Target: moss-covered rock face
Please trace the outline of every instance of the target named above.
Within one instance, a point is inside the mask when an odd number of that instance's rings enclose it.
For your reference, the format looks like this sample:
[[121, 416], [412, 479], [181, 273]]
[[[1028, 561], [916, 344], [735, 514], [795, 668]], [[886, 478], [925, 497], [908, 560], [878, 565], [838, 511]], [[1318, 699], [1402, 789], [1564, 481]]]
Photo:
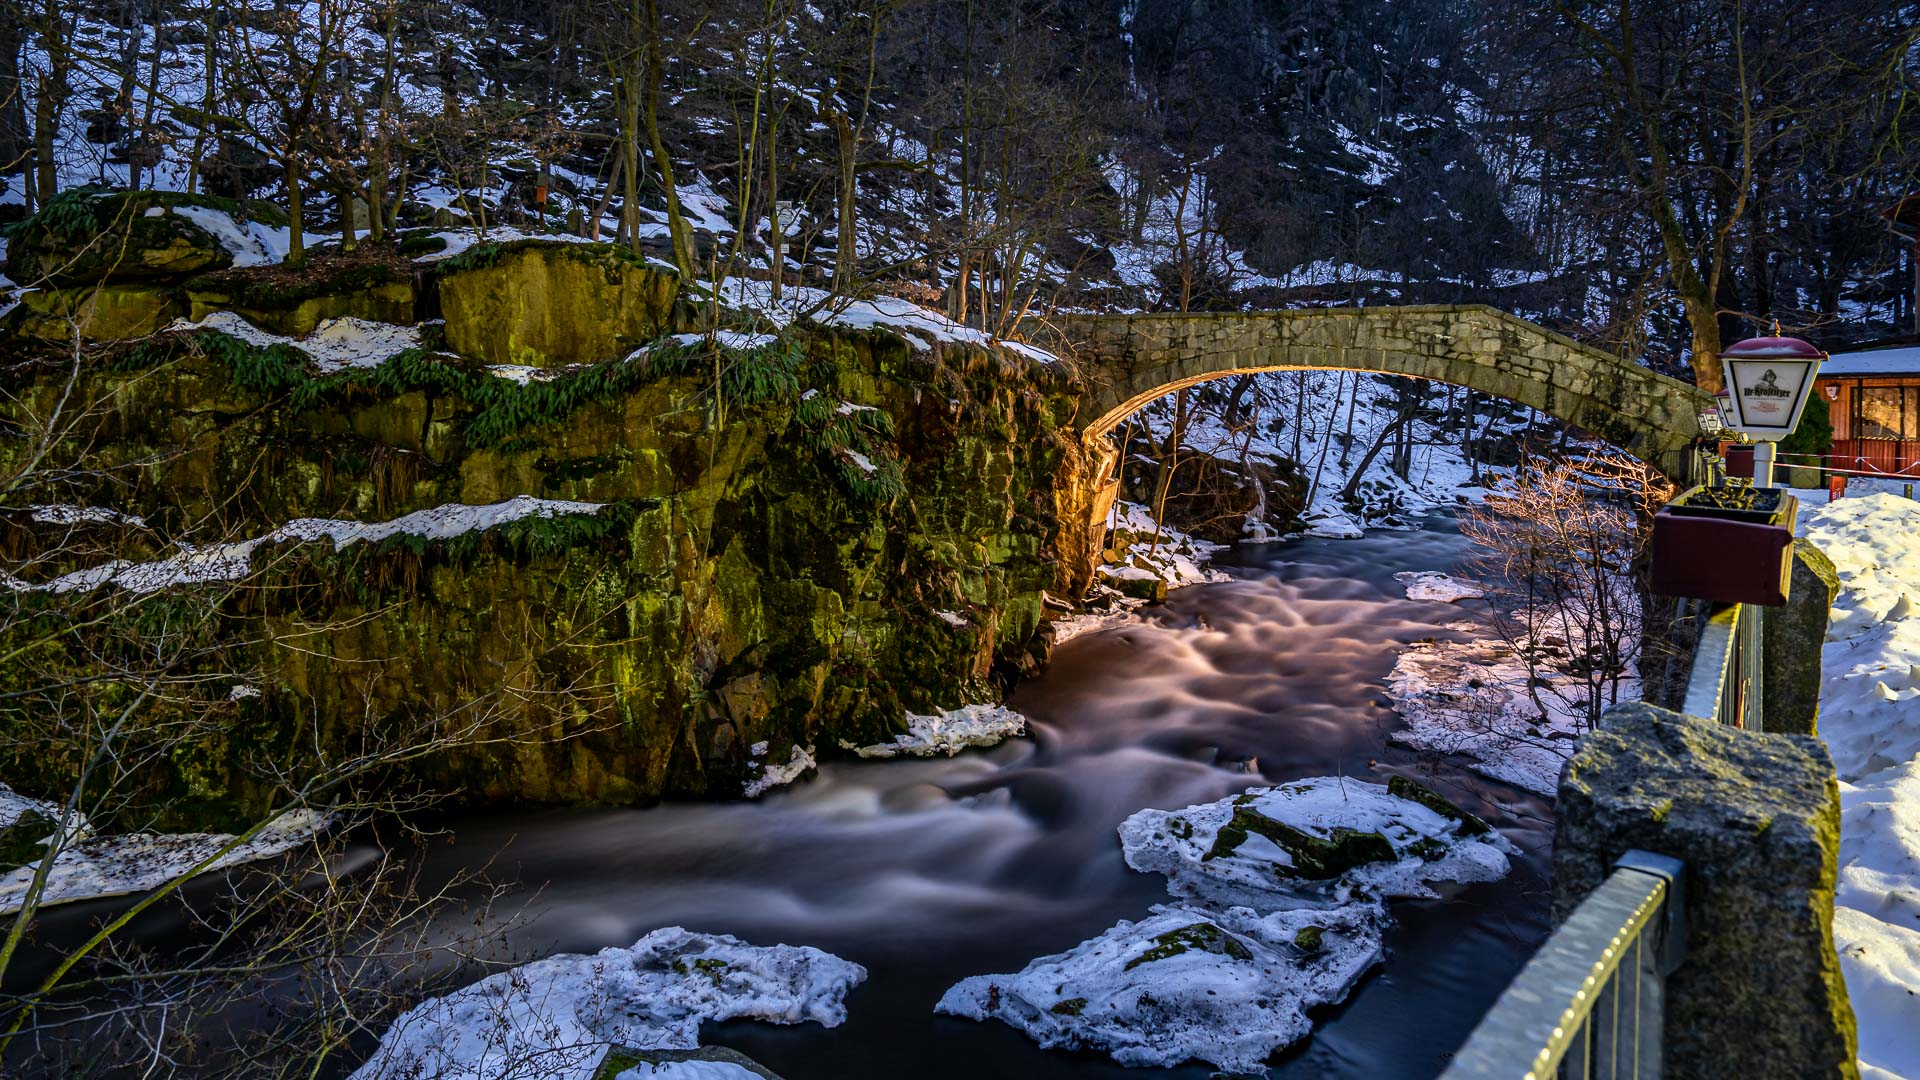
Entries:
[[534, 241], [480, 245], [441, 264], [437, 290], [450, 348], [488, 363], [554, 367], [602, 361], [619, 356], [665, 332], [671, 325], [678, 281], [672, 271], [646, 262], [613, 245]]
[[35, 290], [21, 294], [19, 307], [9, 314], [0, 332], [11, 330], [47, 341], [65, 342], [76, 332], [88, 341], [116, 341], [147, 336], [158, 332], [183, 313], [183, 306], [171, 289], [149, 285], [112, 283], [61, 289]]
[[[222, 662], [266, 673], [260, 697], [233, 703], [230, 736], [156, 757], [155, 796], [193, 794], [203, 817], [242, 813], [252, 797], [247, 771], [262, 746], [349, 746], [427, 716], [465, 717], [471, 738], [410, 766], [409, 780], [485, 801], [628, 802], [668, 795], [734, 795], [765, 765], [786, 763], [793, 748], [874, 744], [904, 729], [904, 715], [993, 699], [1045, 654], [1038, 635], [1044, 594], [1069, 595], [1084, 562], [1090, 463], [1063, 423], [1074, 398], [1064, 370], [981, 349], [918, 353], [890, 333], [813, 332], [749, 354], [678, 356], [658, 346], [646, 361], [598, 366], [520, 387], [461, 360], [408, 354], [374, 370], [320, 378], [208, 334], [130, 349], [94, 371], [76, 408], [99, 407], [100, 430], [82, 434], [96, 465], [139, 464], [136, 483], [71, 496], [145, 517], [153, 540], [214, 519], [249, 537], [301, 516], [381, 520], [448, 503], [486, 504], [521, 495], [604, 504], [597, 514], [536, 520], [441, 542], [402, 537], [334, 552], [325, 543], [257, 552], [262, 582], [225, 602], [223, 630], [236, 645]], [[26, 759], [0, 762], [0, 773], [25, 790], [59, 788], [64, 768]], [[59, 386], [52, 361], [43, 385], [13, 408], [43, 408]], [[714, 394], [714, 360], [731, 373]], [[20, 450], [0, 444], [0, 470]], [[224, 683], [207, 690], [226, 709]]]
[[188, 282], [183, 289], [191, 319], [197, 323], [216, 311], [236, 312], [253, 324], [285, 336], [305, 337], [323, 321], [343, 317], [410, 325], [416, 319], [416, 296], [410, 272], [392, 262], [337, 256], [312, 258], [298, 268], [264, 267], [205, 275]]
[[231, 266], [232, 256], [213, 234], [187, 217], [170, 211], [176, 207], [199, 206], [231, 213], [243, 212], [239, 204], [209, 197], [150, 191], [105, 193], [78, 189], [57, 195], [45, 207], [13, 229], [7, 254], [6, 273], [17, 283], [68, 287], [112, 279], [119, 282], [177, 278]]

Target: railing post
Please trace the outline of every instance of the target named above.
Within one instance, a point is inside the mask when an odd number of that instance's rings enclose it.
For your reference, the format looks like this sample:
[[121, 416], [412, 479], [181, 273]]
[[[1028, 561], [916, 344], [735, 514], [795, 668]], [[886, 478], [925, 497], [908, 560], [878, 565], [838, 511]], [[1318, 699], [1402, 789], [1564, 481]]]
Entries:
[[1580, 743], [1562, 775], [1557, 795], [1553, 871], [1556, 913], [1569, 914], [1612, 878], [1623, 853], [1636, 849], [1683, 857], [1687, 864], [1686, 894], [1673, 905], [1689, 922], [1663, 941], [1684, 940], [1687, 961], [1664, 983], [1661, 1039], [1665, 1075], [1686, 1080], [1747, 1080], [1754, 1077], [1856, 1078], [1855, 1031], [1832, 935], [1833, 898], [1838, 868], [1839, 808], [1832, 764], [1817, 737], [1746, 731], [1637, 703], [1616, 707]]

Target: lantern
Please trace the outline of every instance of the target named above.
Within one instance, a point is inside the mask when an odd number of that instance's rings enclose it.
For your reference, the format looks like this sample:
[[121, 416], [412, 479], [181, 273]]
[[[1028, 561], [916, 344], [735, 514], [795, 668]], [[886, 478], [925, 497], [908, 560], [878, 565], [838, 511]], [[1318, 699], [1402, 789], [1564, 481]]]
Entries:
[[1826, 354], [1804, 340], [1780, 336], [1776, 325], [1775, 336], [1752, 338], [1735, 344], [1720, 354], [1726, 386], [1726, 403], [1721, 420], [1727, 428], [1744, 434], [1756, 443], [1753, 481], [1756, 486], [1772, 486], [1773, 443], [1788, 436], [1796, 429], [1812, 390], [1817, 372]]

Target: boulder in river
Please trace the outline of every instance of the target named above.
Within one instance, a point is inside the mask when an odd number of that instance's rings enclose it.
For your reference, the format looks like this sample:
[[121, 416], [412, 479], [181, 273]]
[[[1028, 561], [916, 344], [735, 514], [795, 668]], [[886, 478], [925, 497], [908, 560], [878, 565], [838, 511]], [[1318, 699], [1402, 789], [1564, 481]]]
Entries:
[[1376, 903], [1358, 902], [1327, 909], [1299, 909], [1263, 915], [1246, 908], [1210, 910], [1182, 905], [1155, 906], [1147, 918], [1123, 922], [1061, 954], [1038, 958], [1017, 974], [974, 976], [951, 987], [936, 1007], [937, 1012], [979, 1020], [997, 1018], [1024, 1031], [1043, 1047], [1102, 1050], [1124, 1065], [1172, 1067], [1195, 1058], [1235, 1072], [1256, 1071], [1273, 1052], [1306, 1036], [1313, 1027], [1306, 1010], [1339, 1001], [1381, 956], [1380, 938], [1387, 918]]
[[1126, 859], [1135, 870], [1163, 873], [1175, 895], [1264, 909], [1308, 903], [1342, 902], [1357, 893], [1375, 897], [1432, 895], [1427, 882], [1495, 880], [1507, 873], [1510, 844], [1478, 821], [1412, 781], [1397, 777], [1394, 789], [1345, 777], [1319, 777], [1264, 789], [1175, 811], [1145, 810], [1134, 815], [1119, 827]]

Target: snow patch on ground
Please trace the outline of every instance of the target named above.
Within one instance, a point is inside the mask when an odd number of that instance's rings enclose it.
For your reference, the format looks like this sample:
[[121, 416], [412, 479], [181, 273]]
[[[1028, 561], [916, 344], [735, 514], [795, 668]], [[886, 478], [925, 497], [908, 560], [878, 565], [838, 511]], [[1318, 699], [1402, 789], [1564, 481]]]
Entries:
[[346, 317], [327, 320], [319, 324], [312, 333], [303, 338], [286, 337], [256, 327], [234, 312], [212, 312], [198, 323], [178, 319], [166, 329], [170, 331], [216, 330], [260, 348], [286, 344], [303, 352], [321, 373], [331, 373], [349, 369], [375, 367], [399, 353], [422, 347], [419, 328]]
[[[476, 229], [454, 229], [432, 233], [445, 242], [445, 248], [416, 257], [415, 262], [426, 263], [442, 261], [462, 253], [481, 243], [504, 243], [519, 240], [535, 239], [560, 243], [594, 243], [591, 239], [566, 233], [534, 233], [511, 227], [492, 227], [483, 233]], [[417, 190], [413, 194], [417, 199], [421, 193]]]
[[1023, 715], [999, 705], [974, 704], [932, 715], [908, 714], [908, 732], [897, 736], [890, 742], [858, 747], [848, 743], [841, 744], [863, 758], [889, 758], [907, 755], [925, 757], [941, 754], [951, 757], [968, 748], [993, 746], [1006, 739], [1023, 734], [1027, 720]]
[[1423, 601], [1452, 602], [1464, 599], [1484, 598], [1485, 590], [1477, 584], [1456, 579], [1445, 573], [1436, 571], [1408, 571], [1394, 574], [1394, 579], [1406, 585], [1406, 592], [1408, 600]]
[[1849, 495], [1802, 518], [1802, 533], [1835, 562], [1841, 586], [1822, 654], [1823, 678], [1819, 729], [1832, 754], [1841, 782], [1842, 824], [1839, 877], [1833, 926], [1842, 969], [1859, 1027], [1859, 1056], [1863, 1076], [1883, 1080], [1920, 1077], [1920, 1039], [1913, 1022], [1920, 999], [1920, 504], [1886, 492], [1856, 497], [1850, 484]]
[[703, 1022], [747, 1018], [788, 1025], [812, 1021], [831, 1028], [846, 1020], [845, 995], [866, 978], [865, 968], [814, 948], [782, 945], [755, 947], [728, 935], [708, 935], [671, 927], [649, 933], [630, 948], [610, 947], [592, 955], [561, 954], [498, 973], [410, 1009], [395, 1021], [370, 1059], [353, 1074], [352, 1080], [489, 1080], [504, 1076], [537, 1076], [545, 1080], [588, 1080], [611, 1044], [646, 1049], [693, 1049]]
[[1226, 546], [1193, 537], [1170, 527], [1157, 525], [1148, 508], [1142, 505], [1122, 500], [1116, 502], [1108, 514], [1106, 550], [1122, 553], [1119, 561], [1100, 564], [1095, 577], [1111, 583], [1160, 579], [1171, 589], [1196, 584], [1230, 581], [1229, 575], [1206, 564]]
[[772, 297], [770, 283], [734, 277], [719, 284], [719, 296], [725, 305], [760, 316], [781, 329], [803, 318], [821, 325], [860, 330], [882, 328], [899, 335], [918, 351], [930, 351], [937, 342], [1004, 349], [1038, 362], [1055, 363], [1055, 355], [1022, 342], [996, 338], [979, 330], [958, 324], [941, 314], [899, 298], [879, 296], [867, 301], [833, 296], [822, 290], [799, 286], [786, 286], [777, 300]]
[[167, 208], [175, 215], [187, 219], [213, 236], [232, 257], [235, 268], [275, 264], [284, 261], [290, 244], [290, 230], [286, 227], [271, 227], [258, 222], [240, 222], [227, 212], [207, 207], [180, 205]]
[[[136, 833], [111, 836], [86, 833], [84, 819], [56, 856], [38, 902], [45, 905], [152, 890], [181, 877], [233, 841], [233, 834], [186, 834]], [[219, 870], [291, 851], [328, 826], [329, 816], [309, 811], [291, 811], [270, 822], [255, 835], [212, 862], [202, 873]], [[21, 910], [38, 867], [38, 861], [16, 867], [0, 876], [0, 916]], [[0, 829], [13, 825], [29, 810], [58, 823], [64, 808], [20, 796], [0, 785]]]

